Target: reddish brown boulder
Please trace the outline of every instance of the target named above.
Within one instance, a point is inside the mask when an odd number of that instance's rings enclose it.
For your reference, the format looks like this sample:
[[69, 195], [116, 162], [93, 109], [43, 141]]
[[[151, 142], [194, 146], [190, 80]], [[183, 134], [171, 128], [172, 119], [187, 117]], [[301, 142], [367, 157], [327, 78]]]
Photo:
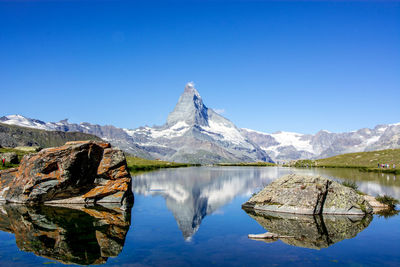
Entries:
[[133, 196], [131, 188], [131, 178], [123, 152], [119, 149], [111, 148], [111, 144], [94, 141], [79, 141], [75, 142], [67, 142], [64, 146], [44, 149], [38, 153], [24, 156], [18, 169], [11, 169], [0, 172], [0, 200], [17, 203], [51, 203], [76, 204], [99, 203], [118, 203], [124, 206], [131, 205], [133, 201]]

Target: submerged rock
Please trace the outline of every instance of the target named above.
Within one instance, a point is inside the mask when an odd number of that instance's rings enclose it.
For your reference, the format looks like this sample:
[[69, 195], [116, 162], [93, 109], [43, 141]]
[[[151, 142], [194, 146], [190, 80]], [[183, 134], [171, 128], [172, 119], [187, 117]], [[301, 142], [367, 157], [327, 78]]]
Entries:
[[359, 215], [363, 215], [373, 212], [369, 203], [353, 189], [349, 188], [329, 179], [319, 176], [307, 176], [291, 174], [276, 180], [270, 184], [243, 204], [243, 208], [265, 211], [312, 215], [315, 214], [336, 214]]
[[130, 209], [123, 210], [118, 206], [103, 207], [98, 205], [89, 207], [82, 205], [73, 205], [62, 207], [46, 206], [42, 205], [30, 206], [11, 204], [0, 204], [0, 230], [15, 234], [15, 240], [19, 249], [26, 252], [32, 252], [37, 255], [58, 261], [65, 264], [76, 264], [85, 265], [102, 264], [106, 263], [108, 257], [117, 257], [122, 250], [125, 242], [125, 238], [130, 226], [131, 216]]
[[130, 206], [133, 201], [133, 194], [131, 188], [131, 178], [123, 152], [119, 149], [111, 148], [110, 144], [96, 141], [77, 141], [75, 142], [67, 142], [64, 146], [44, 149], [37, 153], [24, 156], [19, 167], [0, 172], [0, 200], [16, 203], [48, 203], [77, 204], [100, 203], [117, 203], [124, 206]]
[[249, 235], [249, 238], [259, 240], [266, 242], [273, 242], [279, 239], [283, 242], [290, 245], [314, 249], [326, 248], [345, 239], [353, 238], [360, 232], [366, 228], [372, 220], [372, 215], [368, 214], [364, 216], [346, 215], [315, 215], [311, 216], [263, 211], [246, 211], [250, 216], [269, 232], [258, 235]]
[[373, 209], [374, 214], [375, 213], [378, 213], [382, 211], [389, 210], [391, 209], [389, 205], [382, 203], [376, 200], [376, 198], [372, 196], [368, 195], [363, 195], [364, 199], [370, 204]]

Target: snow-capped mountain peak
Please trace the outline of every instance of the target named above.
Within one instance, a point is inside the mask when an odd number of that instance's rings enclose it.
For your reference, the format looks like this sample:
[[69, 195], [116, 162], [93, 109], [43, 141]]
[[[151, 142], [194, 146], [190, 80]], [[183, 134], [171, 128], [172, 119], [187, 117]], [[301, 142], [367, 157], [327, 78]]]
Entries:
[[238, 161], [270, 160], [268, 156], [256, 145], [250, 142], [242, 135], [240, 131], [232, 122], [208, 108], [204, 103], [199, 93], [192, 82], [187, 84], [174, 109], [168, 116], [166, 124], [160, 127], [152, 127], [141, 128], [134, 130], [128, 130], [127, 133], [135, 139], [140, 140], [140, 145], [153, 150], [157, 157], [163, 158], [166, 156], [160, 153], [172, 148], [173, 150], [165, 152], [174, 154], [168, 156], [168, 160], [182, 161], [186, 161], [195, 157], [195, 161], [205, 162]]
[[169, 115], [167, 119], [167, 125], [171, 126], [179, 122], [183, 121], [190, 125], [197, 125], [208, 126], [208, 108], [204, 105], [201, 97], [197, 90], [194, 87], [194, 83], [190, 82], [186, 84], [184, 91], [180, 97], [173, 111]]
[[188, 82], [185, 87], [184, 89], [184, 93], [186, 93], [196, 95], [199, 97], [200, 97], [199, 93], [198, 92], [195, 88], [195, 86], [194, 82]]
[[44, 122], [39, 120], [27, 118], [21, 115], [17, 114], [15, 115], [11, 115], [5, 116], [0, 118], [0, 122], [6, 124], [11, 125], [15, 125], [23, 127], [33, 128], [45, 130], [52, 130], [52, 127], [51, 127]]

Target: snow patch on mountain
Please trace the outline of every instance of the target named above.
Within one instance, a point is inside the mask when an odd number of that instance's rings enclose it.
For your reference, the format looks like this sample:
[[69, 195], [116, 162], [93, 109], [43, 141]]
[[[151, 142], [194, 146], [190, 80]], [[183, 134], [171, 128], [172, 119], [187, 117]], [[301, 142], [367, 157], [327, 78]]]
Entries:
[[164, 138], [168, 139], [177, 137], [181, 136], [186, 132], [188, 131], [190, 127], [187, 123], [183, 121], [180, 121], [168, 128], [157, 128], [145, 127], [132, 130], [127, 129], [123, 129], [127, 132], [126, 133], [133, 137], [138, 134], [142, 134], [148, 136], [146, 137], [156, 139], [159, 138]]
[[206, 133], [214, 137], [219, 138], [224, 141], [230, 142], [236, 145], [240, 146], [251, 147], [251, 146], [246, 139], [240, 132], [236, 127], [234, 127], [229, 123], [224, 123], [223, 121], [219, 121], [209, 120], [209, 126], [202, 126], [201, 128], [206, 131]]
[[274, 160], [283, 160], [323, 158], [340, 154], [392, 148], [400, 148], [400, 123], [396, 123], [385, 125], [379, 125], [372, 129], [365, 128], [349, 132], [339, 133], [333, 133], [326, 130], [322, 130], [313, 135], [309, 135], [290, 132], [279, 132], [271, 134], [244, 128], [242, 131], [246, 137], [255, 143], [260, 145], [262, 149], [268, 153]]
[[[292, 146], [296, 148], [298, 150], [303, 150], [312, 153], [314, 153], [313, 146], [312, 148], [311, 140], [303, 140], [302, 138], [305, 134], [301, 134], [292, 132], [285, 132], [281, 131], [276, 133], [270, 134], [274, 139], [282, 145], [287, 146]], [[278, 146], [273, 146], [268, 149], [275, 150], [280, 146], [278, 144]]]
[[9, 115], [1, 118], [0, 117], [0, 122], [10, 125], [16, 125], [18, 126], [32, 128], [44, 130], [52, 130], [55, 128], [50, 124], [46, 124], [45, 122], [37, 120], [31, 119], [29, 119], [21, 115]]

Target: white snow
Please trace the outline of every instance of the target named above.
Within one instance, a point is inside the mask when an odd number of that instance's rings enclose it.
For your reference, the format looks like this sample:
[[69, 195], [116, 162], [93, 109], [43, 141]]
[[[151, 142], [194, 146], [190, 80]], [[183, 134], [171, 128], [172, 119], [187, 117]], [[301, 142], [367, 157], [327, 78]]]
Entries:
[[2, 122], [2, 123], [10, 125], [14, 125], [24, 127], [39, 129], [46, 130], [52, 130], [55, 128], [51, 126], [53, 125], [43, 124], [41, 124], [25, 117], [20, 115], [9, 115], [5, 117], [9, 120], [7, 120]]
[[161, 129], [146, 127], [139, 129], [130, 130], [128, 129], [123, 129], [128, 135], [133, 136], [135, 135], [133, 134], [143, 134], [148, 136], [152, 138], [171, 138], [181, 136], [190, 128], [188, 124], [184, 121], [180, 121], [171, 127], [166, 129]]
[[223, 140], [231, 142], [234, 144], [249, 147], [251, 146], [246, 140], [244, 136], [240, 133], [238, 129], [222, 122], [218, 122], [211, 120], [209, 120], [209, 127], [203, 126], [202, 125], [202, 129], [206, 131], [209, 135], [212, 135], [214, 139], [215, 137], [216, 136], [212, 133], [221, 135]]
[[[259, 134], [272, 137], [280, 144], [278, 145], [266, 147], [261, 147], [263, 150], [268, 151], [266, 150], [272, 151], [275, 153], [279, 153], [278, 148], [286, 146], [292, 146], [296, 148], [297, 150], [301, 150], [306, 151], [311, 153], [315, 153], [315, 152], [311, 144], [311, 140], [301, 140], [301, 138], [305, 135], [303, 134], [292, 132], [286, 132], [282, 131], [271, 134], [245, 128], [242, 129], [245, 130], [249, 132], [253, 132]], [[330, 133], [328, 131], [324, 130], [323, 131]]]
[[367, 139], [366, 140], [366, 146], [367, 146], [378, 141], [380, 137], [381, 136], [374, 136], [372, 137], [371, 137]]
[[186, 87], [190, 88], [194, 88], [195, 86], [194, 82], [192, 80], [190, 83], [189, 81], [186, 85]]
[[378, 128], [377, 131], [379, 131], [381, 133], [385, 132], [388, 127], [386, 126], [382, 126]]
[[[279, 147], [280, 146], [293, 146], [298, 150], [302, 150], [307, 151], [311, 153], [315, 153], [314, 152], [313, 148], [310, 142], [310, 140], [301, 140], [302, 134], [290, 132], [281, 132], [272, 134], [271, 135], [276, 141], [280, 143]], [[272, 150], [274, 150], [273, 147]]]

